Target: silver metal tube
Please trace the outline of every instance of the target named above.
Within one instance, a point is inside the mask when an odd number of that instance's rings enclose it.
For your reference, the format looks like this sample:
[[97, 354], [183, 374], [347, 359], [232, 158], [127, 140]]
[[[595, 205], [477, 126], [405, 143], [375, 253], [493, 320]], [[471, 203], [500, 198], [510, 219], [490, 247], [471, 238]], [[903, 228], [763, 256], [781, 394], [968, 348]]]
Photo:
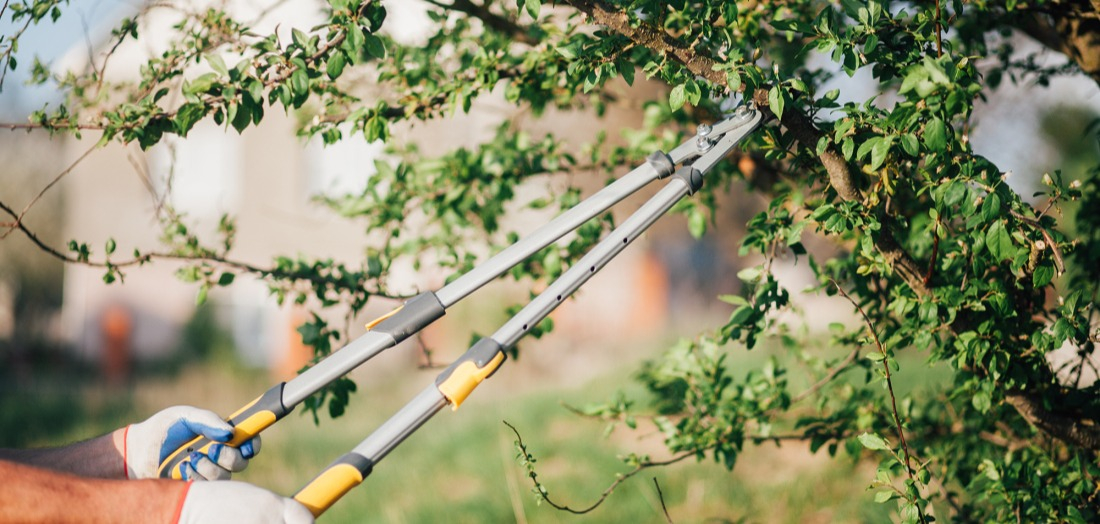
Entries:
[[352, 450], [352, 451], [369, 459], [375, 464], [382, 460], [389, 452], [403, 441], [420, 427], [436, 413], [448, 404], [434, 383], [420, 393]]
[[564, 212], [526, 237], [512, 245], [436, 292], [436, 296], [444, 307], [448, 308], [533, 254], [554, 242], [586, 222], [647, 185], [659, 176], [658, 172], [648, 161], [591, 196], [576, 206]]
[[510, 348], [531, 328], [538, 324], [566, 298], [574, 292], [680, 200], [689, 193], [689, 187], [684, 180], [673, 176], [668, 184], [549, 286], [496, 332], [491, 336], [506, 350]]
[[381, 352], [396, 345], [395, 339], [387, 333], [375, 331], [369, 331], [344, 347], [332, 353], [326, 358], [285, 384], [282, 397], [283, 406], [290, 410], [303, 400], [329, 383], [355, 368]]

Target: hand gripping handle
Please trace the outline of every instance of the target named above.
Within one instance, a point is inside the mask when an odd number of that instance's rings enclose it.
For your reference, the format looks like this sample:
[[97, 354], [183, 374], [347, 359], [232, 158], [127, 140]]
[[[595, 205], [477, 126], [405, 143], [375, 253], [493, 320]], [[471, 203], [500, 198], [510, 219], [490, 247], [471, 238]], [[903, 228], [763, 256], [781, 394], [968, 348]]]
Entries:
[[[233, 438], [226, 444], [235, 447], [239, 446], [260, 433], [290, 412], [283, 404], [282, 399], [284, 383], [280, 383], [232, 415], [226, 420], [234, 427]], [[182, 480], [186, 466], [191, 460], [191, 454], [195, 452], [207, 454], [211, 445], [218, 443], [200, 435], [183, 445], [167, 457], [161, 464], [158, 470], [158, 477]]]

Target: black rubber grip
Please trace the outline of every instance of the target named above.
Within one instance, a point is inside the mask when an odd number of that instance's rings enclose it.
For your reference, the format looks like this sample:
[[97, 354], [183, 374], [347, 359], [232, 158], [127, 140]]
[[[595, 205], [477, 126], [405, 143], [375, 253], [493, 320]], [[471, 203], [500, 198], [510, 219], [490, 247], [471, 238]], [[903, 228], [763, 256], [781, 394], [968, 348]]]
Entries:
[[675, 166], [670, 157], [665, 153], [659, 150], [652, 153], [647, 157], [647, 161], [658, 173], [658, 179], [662, 179], [667, 177], [673, 173]]
[[673, 178], [680, 178], [686, 183], [689, 189], [689, 195], [692, 195], [702, 187], [703, 183], [703, 176], [702, 172], [695, 168], [688, 166], [684, 166], [679, 169], [673, 174]]
[[419, 294], [406, 302], [402, 308], [395, 314], [377, 324], [371, 329], [391, 335], [397, 343], [418, 332], [445, 314], [445, 309], [433, 291], [427, 291]]

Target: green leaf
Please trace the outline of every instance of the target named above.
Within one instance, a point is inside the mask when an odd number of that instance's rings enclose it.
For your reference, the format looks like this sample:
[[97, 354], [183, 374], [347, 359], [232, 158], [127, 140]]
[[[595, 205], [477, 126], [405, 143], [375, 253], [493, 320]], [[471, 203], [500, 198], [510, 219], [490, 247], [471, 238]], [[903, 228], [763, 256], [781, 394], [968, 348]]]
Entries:
[[364, 34], [364, 44], [369, 55], [378, 59], [384, 59], [386, 55], [386, 50], [382, 41], [380, 38], [372, 34]]
[[761, 277], [762, 273], [762, 269], [759, 265], [743, 269], [737, 273], [737, 277], [741, 280], [748, 283], [756, 283]]
[[858, 439], [865, 448], [872, 450], [885, 450], [889, 449], [888, 443], [884, 439], [873, 433], [865, 433], [859, 434]]
[[300, 47], [305, 47], [309, 40], [309, 37], [305, 33], [300, 30], [296, 28], [292, 28], [292, 42], [296, 45]]
[[682, 107], [685, 103], [687, 99], [685, 83], [674, 87], [671, 91], [669, 97], [669, 101], [670, 109], [674, 111]]
[[571, 61], [576, 59], [581, 46], [580, 42], [574, 42], [567, 45], [556, 47], [555, 51], [563, 57]]
[[1040, 288], [1045, 286], [1051, 282], [1055, 273], [1054, 267], [1048, 263], [1044, 263], [1037, 266], [1033, 274], [1033, 286], [1036, 288]]
[[881, 491], [876, 493], [873, 500], [877, 503], [884, 503], [896, 497], [897, 493], [891, 490]]
[[209, 287], [203, 284], [200, 288], [196, 297], [195, 303], [197, 306], [206, 303]]
[[182, 90], [184, 94], [200, 94], [205, 93], [210, 90], [217, 81], [217, 77], [215, 73], [206, 73], [189, 82], [185, 82]]
[[246, 103], [242, 102], [238, 107], [234, 115], [230, 118], [232, 127], [240, 134], [251, 122], [251, 102]]
[[982, 204], [981, 213], [982, 217], [985, 222], [992, 222], [1000, 216], [1001, 208], [1001, 199], [996, 192], [992, 192], [987, 195]]
[[290, 78], [290, 86], [294, 96], [297, 97], [303, 97], [307, 95], [309, 90], [309, 78], [305, 71], [298, 69], [293, 72]]
[[901, 136], [901, 141], [902, 149], [909, 155], [913, 157], [919, 157], [919, 143], [916, 137], [912, 134], [906, 134]]
[[109, 255], [113, 253], [116, 249], [116, 243], [113, 238], [109, 238], [106, 242], [105, 249], [105, 254]]
[[172, 120], [173, 128], [176, 134], [184, 138], [195, 124], [204, 117], [207, 109], [205, 105], [201, 103], [185, 103], [178, 108], [176, 116]]
[[953, 207], [959, 204], [965, 198], [967, 191], [965, 184], [957, 181], [950, 181], [945, 190], [943, 200], [944, 206]]
[[992, 224], [986, 233], [986, 245], [990, 252], [998, 261], [1013, 258], [1015, 254], [1015, 245], [1010, 235], [1007, 231], [1002, 221], [997, 221]]
[[773, 86], [768, 93], [769, 106], [774, 114], [781, 120], [784, 109], [784, 96], [779, 86]]
[[852, 158], [855, 147], [854, 141], [852, 137], [845, 137], [842, 142], [841, 145], [842, 154], [846, 160], [851, 160]]
[[923, 135], [924, 143], [927, 149], [934, 152], [941, 152], [946, 149], [947, 133], [945, 122], [938, 118], [934, 118], [926, 124]]
[[701, 90], [698, 83], [690, 81], [684, 84], [685, 88], [685, 93], [687, 97], [687, 101], [693, 105], [698, 105], [701, 98]]
[[225, 272], [219, 276], [218, 285], [224, 287], [229, 285], [233, 283], [235, 279], [235, 273]]
[[972, 398], [972, 404], [975, 409], [981, 413], [987, 413], [991, 407], [991, 399], [989, 393], [982, 391], [977, 391]]
[[861, 159], [867, 156], [884, 138], [880, 136], [875, 136], [864, 141], [860, 146], [856, 152], [856, 160]]
[[526, 11], [532, 18], [537, 20], [539, 15], [541, 4], [541, 0], [526, 0]]
[[731, 316], [728, 324], [732, 326], [739, 326], [745, 324], [751, 317], [754, 311], [751, 306], [746, 305], [738, 308]]
[[229, 75], [227, 67], [221, 56], [216, 54], [209, 54], [204, 56], [214, 71], [223, 76], [227, 76]]
[[871, 150], [871, 162], [870, 169], [876, 170], [882, 166], [893, 144], [893, 137], [886, 137], [874, 144]]
[[628, 60], [622, 60], [618, 65], [617, 69], [625, 82], [632, 87], [635, 77], [635, 68], [633, 63]]
[[706, 233], [706, 215], [698, 209], [693, 209], [689, 216], [689, 221], [688, 225], [690, 234], [695, 238], [700, 238]]
[[739, 306], [746, 306], [750, 303], [743, 297], [739, 295], [728, 295], [721, 295], [717, 298], [721, 301], [732, 305]]
[[352, 24], [348, 26], [345, 41], [341, 47], [347, 52], [353, 63], [359, 63], [361, 60], [361, 55], [365, 39], [365, 34], [360, 26]]
[[334, 80], [341, 75], [345, 66], [346, 60], [344, 53], [337, 49], [330, 58], [326, 66], [326, 73], [329, 77], [329, 78]]

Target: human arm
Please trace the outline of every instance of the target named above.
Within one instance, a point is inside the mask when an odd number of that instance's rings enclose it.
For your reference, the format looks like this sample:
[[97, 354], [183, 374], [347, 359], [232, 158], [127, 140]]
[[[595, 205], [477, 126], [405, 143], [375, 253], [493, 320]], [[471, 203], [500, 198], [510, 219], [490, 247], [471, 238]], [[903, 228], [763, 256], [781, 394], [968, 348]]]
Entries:
[[310, 524], [314, 520], [308, 509], [294, 501], [242, 482], [224, 481], [193, 483], [155, 479], [131, 481], [87, 478], [0, 460], [0, 521], [32, 524], [105, 523], [128, 524], [132, 523], [203, 524], [214, 522], [231, 522], [235, 524]]
[[86, 523], [91, 524], [111, 522], [122, 524], [145, 522], [152, 523], [174, 523], [187, 490], [187, 484], [182, 482], [154, 480], [130, 481], [83, 477], [0, 460], [0, 520], [29, 523]]
[[113, 479], [126, 479], [126, 468], [124, 458], [126, 428], [122, 428], [105, 435], [77, 443], [55, 448], [27, 449], [0, 449], [0, 459], [90, 478]]
[[[109, 434], [78, 443], [56, 448], [17, 450], [0, 450], [0, 459], [2, 459], [92, 478], [117, 479], [134, 479], [157, 478], [159, 464], [171, 453], [200, 434], [217, 442], [226, 442], [232, 438], [233, 428], [213, 412], [185, 406], [177, 406], [160, 411], [145, 421], [116, 430]], [[208, 454], [193, 454], [183, 474], [183, 479], [226, 480], [234, 473], [244, 470], [248, 460], [259, 451], [260, 443], [258, 437], [235, 448], [219, 444], [212, 446]]]

